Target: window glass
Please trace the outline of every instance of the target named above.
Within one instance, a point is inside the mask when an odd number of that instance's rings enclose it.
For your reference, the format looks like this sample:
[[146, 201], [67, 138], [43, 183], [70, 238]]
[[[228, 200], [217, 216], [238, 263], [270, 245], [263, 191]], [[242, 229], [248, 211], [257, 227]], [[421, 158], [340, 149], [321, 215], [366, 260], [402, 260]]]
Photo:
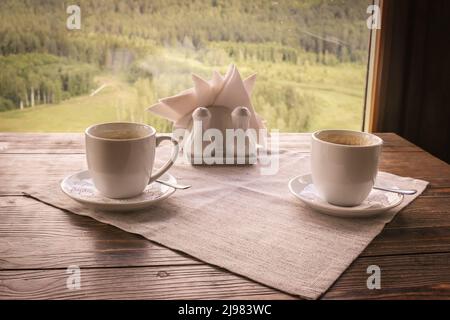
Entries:
[[79, 131], [94, 123], [120, 120], [146, 122], [165, 132], [172, 130], [169, 122], [144, 110], [161, 98], [172, 95], [192, 86], [191, 72], [209, 79], [214, 69], [224, 73], [230, 63], [235, 63], [244, 77], [256, 72], [258, 76], [252, 95], [253, 104], [258, 113], [266, 119], [268, 126], [286, 132], [303, 132], [326, 128], [361, 129], [363, 114], [370, 29], [366, 25], [368, 0], [306, 0], [302, 1], [230, 0], [79, 0], [76, 7], [68, 7], [72, 2], [56, 0], [1, 0], [0, 5], [0, 131], [62, 132]]

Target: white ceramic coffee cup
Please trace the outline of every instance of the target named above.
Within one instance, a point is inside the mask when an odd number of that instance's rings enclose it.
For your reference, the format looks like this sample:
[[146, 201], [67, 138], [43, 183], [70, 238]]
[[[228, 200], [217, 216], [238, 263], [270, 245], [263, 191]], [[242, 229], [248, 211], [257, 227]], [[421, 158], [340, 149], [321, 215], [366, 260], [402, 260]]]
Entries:
[[[124, 122], [113, 122], [94, 125], [85, 130], [86, 155], [89, 172], [97, 189], [105, 196], [111, 198], [127, 198], [140, 195], [148, 184], [156, 180], [172, 166], [177, 158], [179, 149], [178, 142], [169, 136], [156, 136], [156, 130], [152, 127], [144, 124]], [[173, 144], [172, 156], [162, 167], [152, 174], [154, 164], [156, 147], [164, 140], [170, 140]], [[110, 138], [118, 135], [123, 137]]]
[[312, 179], [316, 189], [326, 201], [332, 204], [340, 206], [355, 206], [361, 204], [368, 196], [374, 184], [377, 175], [379, 158], [383, 142], [381, 138], [369, 133], [347, 130], [322, 130], [313, 133], [311, 147], [311, 161]]

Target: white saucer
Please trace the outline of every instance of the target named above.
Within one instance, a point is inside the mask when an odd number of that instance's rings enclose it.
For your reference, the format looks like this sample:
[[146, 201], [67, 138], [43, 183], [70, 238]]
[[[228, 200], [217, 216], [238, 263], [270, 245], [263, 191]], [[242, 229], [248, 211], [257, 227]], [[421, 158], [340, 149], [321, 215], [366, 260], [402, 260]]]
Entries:
[[311, 174], [305, 174], [295, 177], [289, 181], [289, 189], [293, 195], [300, 199], [310, 207], [316, 210], [329, 215], [340, 217], [368, 217], [382, 213], [396, 206], [401, 203], [403, 199], [403, 195], [395, 193], [382, 191], [373, 189], [366, 200], [360, 205], [352, 207], [344, 207], [332, 205], [324, 200], [315, 189], [312, 180]]
[[[76, 173], [65, 178], [60, 185], [63, 192], [71, 198], [91, 208], [110, 211], [131, 211], [145, 208], [167, 198], [176, 191], [174, 188], [166, 186], [157, 182], [152, 183], [146, 187], [143, 193], [133, 198], [121, 199], [113, 199], [105, 197], [99, 193], [99, 192], [95, 187], [88, 171], [87, 170]], [[158, 179], [176, 184], [177, 180], [173, 176], [168, 173], [166, 173]]]

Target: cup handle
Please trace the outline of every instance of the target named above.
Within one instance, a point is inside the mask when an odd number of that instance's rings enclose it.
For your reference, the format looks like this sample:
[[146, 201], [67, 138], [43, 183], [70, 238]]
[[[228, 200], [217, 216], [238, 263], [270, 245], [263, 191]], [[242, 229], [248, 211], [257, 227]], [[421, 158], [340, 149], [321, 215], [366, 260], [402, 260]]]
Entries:
[[156, 147], [158, 147], [162, 141], [168, 140], [173, 144], [173, 148], [171, 158], [159, 169], [153, 174], [151, 176], [149, 180], [149, 184], [153, 182], [165, 173], [175, 162], [178, 156], [179, 150], [179, 145], [178, 141], [173, 138], [169, 136], [159, 136], [157, 137], [156, 138]]

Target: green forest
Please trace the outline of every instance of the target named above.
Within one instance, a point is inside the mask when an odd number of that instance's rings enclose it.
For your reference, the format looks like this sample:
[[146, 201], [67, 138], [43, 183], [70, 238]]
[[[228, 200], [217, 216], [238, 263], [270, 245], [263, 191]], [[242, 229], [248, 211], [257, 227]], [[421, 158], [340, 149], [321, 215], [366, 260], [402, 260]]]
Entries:
[[191, 86], [190, 74], [195, 73], [208, 78], [214, 70], [224, 72], [230, 63], [235, 63], [244, 76], [257, 72], [258, 76], [252, 99], [255, 108], [267, 121], [270, 128], [294, 132], [310, 131], [325, 127], [360, 129], [362, 120], [369, 35], [366, 25], [368, 0], [306, 0], [302, 1], [228, 0], [77, 0], [81, 13], [81, 30], [70, 30], [65, 26], [69, 15], [65, 10], [73, 2], [57, 0], [1, 0], [0, 5], [0, 131], [78, 131], [95, 122], [124, 120], [148, 122], [161, 131], [171, 131], [170, 123], [145, 111], [147, 107], [163, 97], [174, 94]]

